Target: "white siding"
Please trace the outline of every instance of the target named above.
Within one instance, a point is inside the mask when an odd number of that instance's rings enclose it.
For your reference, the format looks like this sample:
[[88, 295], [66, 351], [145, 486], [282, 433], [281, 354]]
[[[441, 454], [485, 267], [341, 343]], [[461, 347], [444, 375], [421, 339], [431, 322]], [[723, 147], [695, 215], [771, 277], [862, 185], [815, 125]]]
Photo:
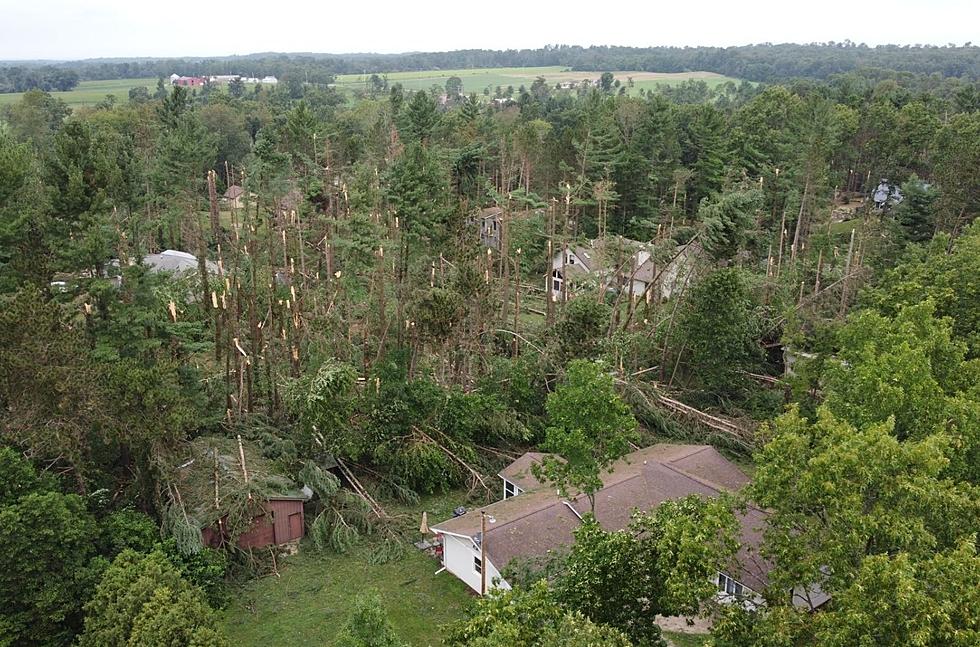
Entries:
[[[474, 570], [474, 557], [480, 557], [480, 552], [470, 540], [443, 534], [443, 564], [448, 571], [459, 578], [477, 593], [481, 593], [481, 574]], [[503, 581], [498, 571], [488, 559], [486, 564], [487, 572], [487, 591], [497, 588], [509, 590], [510, 585]], [[501, 580], [495, 584], [494, 580], [499, 578]]]

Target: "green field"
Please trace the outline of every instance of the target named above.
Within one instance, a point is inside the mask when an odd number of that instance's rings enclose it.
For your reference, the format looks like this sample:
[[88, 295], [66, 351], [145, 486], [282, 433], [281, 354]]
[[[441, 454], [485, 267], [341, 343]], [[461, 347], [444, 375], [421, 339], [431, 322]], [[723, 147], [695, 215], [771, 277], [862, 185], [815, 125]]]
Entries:
[[[293, 645], [333, 645], [341, 628], [351, 612], [357, 593], [374, 590], [379, 593], [396, 633], [411, 646], [442, 645], [442, 626], [461, 618], [474, 597], [462, 582], [447, 572], [435, 573], [442, 565], [409, 545], [403, 558], [384, 564], [375, 564], [371, 561], [373, 537], [368, 540], [345, 555], [316, 552], [308, 540], [304, 542], [299, 553], [282, 559], [279, 578], [274, 575], [251, 581], [232, 593], [233, 602], [222, 613], [222, 625], [232, 644], [242, 647], [271, 647]], [[386, 510], [397, 518], [409, 537], [420, 538], [412, 529], [418, 528], [422, 510], [427, 510], [430, 524], [450, 517], [454, 506], [467, 502], [464, 492], [455, 491], [446, 494], [425, 497], [416, 505], [385, 504]]]
[[[503, 68], [437, 70], [414, 72], [395, 72], [386, 74], [389, 84], [400, 83], [408, 90], [429, 89], [433, 84], [443, 87], [450, 76], [457, 76], [462, 80], [464, 91], [482, 93], [486, 87], [492, 93], [497, 86], [513, 86], [515, 91], [522, 85], [529, 87], [538, 76], [544, 76], [551, 85], [560, 82], [579, 81], [598, 78], [602, 72], [570, 71], [562, 66], [547, 67]], [[643, 89], [651, 89], [661, 85], [677, 84], [691, 79], [704, 81], [712, 88], [728, 81], [739, 82], [735, 79], [710, 72], [663, 73], [616, 71], [614, 76], [625, 84], [630, 76], [634, 81], [633, 93]], [[370, 73], [354, 75], [339, 75], [336, 82], [338, 89], [366, 89]]]
[[[59, 98], [71, 107], [89, 105], [93, 105], [103, 100], [105, 96], [111, 94], [119, 101], [127, 101], [129, 89], [139, 86], [146, 86], [151, 94], [156, 90], [157, 78], [133, 78], [100, 81], [83, 81], [75, 88], [67, 92], [51, 92], [53, 96]], [[0, 105], [14, 103], [20, 99], [23, 93], [0, 94]]]
[[[539, 75], [545, 77], [551, 85], [560, 82], [591, 80], [600, 77], [600, 72], [582, 72], [570, 71], [566, 68], [556, 66], [550, 67], [500, 68], [443, 70], [412, 72], [395, 72], [386, 74], [389, 84], [400, 83], [408, 90], [428, 89], [435, 85], [444, 87], [447, 79], [453, 75], [462, 78], [464, 91], [481, 93], [487, 88], [492, 94], [497, 86], [505, 88], [512, 85], [516, 91], [521, 85], [529, 87]], [[152, 95], [156, 88], [157, 78], [133, 78], [101, 81], [84, 81], [71, 91], [50, 93], [72, 107], [94, 105], [111, 93], [119, 101], [128, 101], [128, 92], [133, 87], [146, 86]], [[613, 74], [624, 85], [631, 76], [635, 84], [630, 93], [663, 85], [676, 84], [692, 79], [705, 81], [711, 88], [729, 81], [738, 82], [736, 79], [709, 72], [661, 73], [617, 71]], [[366, 89], [369, 74], [341, 75], [337, 77], [336, 88], [344, 90]], [[0, 94], [0, 106], [16, 102], [21, 98], [21, 93]]]

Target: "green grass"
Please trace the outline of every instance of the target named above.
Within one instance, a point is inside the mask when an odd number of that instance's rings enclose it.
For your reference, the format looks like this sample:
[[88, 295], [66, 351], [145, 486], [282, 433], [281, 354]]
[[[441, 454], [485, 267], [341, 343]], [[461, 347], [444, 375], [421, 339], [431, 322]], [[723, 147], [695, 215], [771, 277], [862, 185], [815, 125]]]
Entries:
[[[460, 618], [473, 599], [467, 587], [448, 572], [434, 573], [441, 567], [437, 561], [410, 546], [402, 558], [386, 564], [371, 564], [372, 545], [368, 542], [343, 555], [315, 552], [310, 542], [304, 542], [299, 554], [282, 559], [279, 578], [274, 575], [251, 581], [233, 592], [233, 603], [221, 613], [221, 623], [231, 643], [239, 647], [291, 645], [335, 645], [339, 630], [349, 617], [357, 593], [373, 590], [379, 593], [396, 633], [412, 646], [442, 645], [442, 626]], [[402, 518], [404, 527], [417, 529], [422, 510], [428, 510], [430, 525], [449, 516], [453, 506], [465, 502], [462, 492], [426, 498], [417, 506], [386, 506], [387, 511]]]
[[[400, 83], [408, 90], [428, 89], [433, 85], [444, 87], [449, 76], [457, 76], [462, 80], [464, 91], [481, 93], [488, 87], [492, 95], [496, 86], [513, 86], [515, 91], [522, 85], [529, 87], [538, 76], [544, 76], [552, 86], [557, 82], [599, 78], [601, 72], [570, 71], [565, 67], [553, 66], [548, 67], [496, 68], [443, 70], [434, 70], [414, 72], [395, 72], [386, 74], [389, 84]], [[660, 85], [681, 83], [690, 79], [704, 80], [709, 86], [714, 87], [729, 80], [737, 82], [739, 80], [708, 72], [674, 73], [660, 73], [616, 71], [614, 76], [625, 85], [628, 77], [634, 78], [634, 87], [630, 93], [636, 93], [641, 89], [651, 89]], [[336, 83], [338, 88], [351, 90], [365, 89], [371, 73], [337, 76]]]
[[678, 632], [664, 631], [663, 634], [676, 647], [703, 647], [706, 643], [709, 636], [702, 634], [691, 634]]
[[[125, 79], [94, 81], [82, 81], [75, 89], [65, 92], [51, 92], [52, 96], [59, 98], [72, 107], [78, 106], [93, 105], [103, 100], [105, 96], [110, 94], [116, 97], [117, 101], [128, 101], [128, 91], [133, 87], [146, 86], [151, 94], [156, 90], [157, 78], [131, 78]], [[0, 105], [10, 104], [19, 101], [23, 93], [0, 94]]]

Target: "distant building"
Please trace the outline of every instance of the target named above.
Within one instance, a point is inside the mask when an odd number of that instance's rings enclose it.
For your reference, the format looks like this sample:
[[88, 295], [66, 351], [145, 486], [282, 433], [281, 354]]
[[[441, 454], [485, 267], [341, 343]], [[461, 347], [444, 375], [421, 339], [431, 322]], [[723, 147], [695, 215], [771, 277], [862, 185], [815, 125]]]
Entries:
[[268, 75], [259, 80], [258, 82], [264, 84], [269, 84], [274, 85], [278, 83], [278, 79], [274, 76]]
[[236, 75], [213, 75], [208, 78], [211, 83], [222, 84], [227, 84], [233, 81], [241, 78], [240, 75], [234, 74]]
[[240, 186], [236, 185], [231, 185], [226, 191], [223, 196], [224, 200], [229, 207], [236, 209], [242, 208], [243, 204], [243, 199], [245, 195], [244, 189]]
[[172, 79], [172, 84], [176, 86], [187, 87], [202, 87], [207, 81], [202, 77], [195, 77], [181, 76], [175, 79]]
[[[174, 250], [166, 250], [157, 254], [150, 254], [143, 257], [143, 265], [147, 266], [152, 272], [171, 272], [175, 274], [184, 274], [198, 271], [198, 260], [195, 255], [185, 252]], [[219, 268], [217, 264], [211, 261], [205, 261], [209, 273], [219, 273]]]

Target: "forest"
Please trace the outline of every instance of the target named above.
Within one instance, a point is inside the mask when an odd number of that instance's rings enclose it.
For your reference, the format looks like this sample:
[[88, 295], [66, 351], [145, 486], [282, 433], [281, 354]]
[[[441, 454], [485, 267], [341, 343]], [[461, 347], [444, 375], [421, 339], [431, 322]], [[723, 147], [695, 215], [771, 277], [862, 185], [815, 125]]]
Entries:
[[[719, 499], [684, 498], [638, 514], [624, 531], [609, 532], [587, 516], [569, 551], [512, 577], [513, 588], [481, 598], [444, 630], [445, 645], [666, 646], [657, 616], [712, 617], [707, 643], [718, 647], [885, 646], [972, 647], [980, 640], [980, 223], [980, 59], [977, 48], [871, 48], [849, 44], [709, 49], [551, 48], [527, 52], [424, 54], [377, 59], [288, 57], [324, 76], [236, 93], [169, 87], [74, 111], [39, 88], [0, 112], [0, 630], [0, 645], [227, 645], [217, 617], [243, 583], [288, 572], [290, 556], [240, 543], [266, 499], [301, 486], [306, 489], [304, 553], [346, 554], [359, 545], [394, 573], [418, 536], [418, 520], [395, 512], [439, 492], [476, 506], [499, 499], [498, 470], [527, 450], [553, 453], [548, 481], [593, 495], [600, 472], [633, 449], [659, 442], [711, 444], [747, 470], [751, 483]], [[608, 84], [568, 90], [543, 78], [500, 101], [447, 87], [408, 92], [395, 82], [345, 96], [326, 83], [336, 73], [486, 65], [567, 65], [576, 69], [711, 70], [755, 81], [708, 91], [694, 83], [627, 96]], [[759, 556], [773, 566], [758, 604], [717, 604], [712, 576], [734, 558], [734, 519], [752, 505], [768, 513]], [[402, 645], [377, 597], [365, 596], [336, 635], [340, 645]], [[174, 62], [73, 64], [79, 78], [158, 76]], [[183, 73], [279, 71], [275, 58], [190, 64]], [[831, 600], [818, 610], [793, 605], [786, 592], [817, 588]], [[169, 249], [191, 261], [183, 271], [161, 271], [149, 261]], [[571, 272], [570, 252], [589, 258], [590, 271]], [[641, 265], [653, 270], [637, 291]]]

